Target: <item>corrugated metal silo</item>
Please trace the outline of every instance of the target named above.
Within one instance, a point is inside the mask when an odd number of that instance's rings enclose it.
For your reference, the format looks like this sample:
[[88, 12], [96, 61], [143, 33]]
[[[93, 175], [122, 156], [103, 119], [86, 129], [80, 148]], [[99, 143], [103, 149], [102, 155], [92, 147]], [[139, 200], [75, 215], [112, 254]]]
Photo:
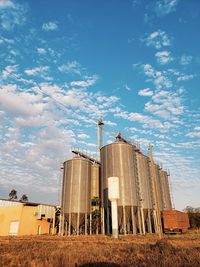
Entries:
[[155, 168], [156, 180], [157, 187], [158, 197], [158, 203], [160, 211], [164, 210], [163, 209], [163, 197], [161, 183], [160, 171], [161, 169], [159, 165], [155, 164]]
[[149, 166], [149, 161], [148, 157], [147, 157], [139, 151], [136, 153], [137, 163], [138, 176], [139, 188], [139, 194], [140, 198], [139, 209], [140, 214], [142, 223], [142, 232], [144, 233], [147, 231], [151, 233], [152, 231], [151, 219], [152, 201], [152, 195], [151, 182]]
[[106, 232], [110, 235], [110, 203], [108, 200], [108, 177], [119, 177], [119, 181], [120, 197], [118, 201], [118, 211], [119, 227], [121, 232], [126, 233], [131, 231], [134, 232], [136, 231], [135, 226], [135, 208], [137, 208], [138, 202], [137, 196], [136, 181], [137, 172], [136, 169], [136, 164], [135, 147], [128, 143], [118, 141], [107, 145], [101, 148], [101, 179], [101, 202], [103, 203], [105, 214]]
[[166, 171], [162, 170], [160, 170], [161, 185], [162, 189], [163, 199], [163, 209], [166, 210], [171, 210], [172, 208], [171, 198], [170, 193], [169, 183], [168, 179], [168, 175]]
[[64, 214], [67, 224], [67, 228], [68, 234], [74, 233], [78, 234], [83, 232], [87, 233], [88, 223], [88, 216], [90, 212], [91, 194], [91, 162], [88, 160], [80, 157], [76, 157], [72, 159], [64, 162], [64, 168], [62, 188], [62, 211]]

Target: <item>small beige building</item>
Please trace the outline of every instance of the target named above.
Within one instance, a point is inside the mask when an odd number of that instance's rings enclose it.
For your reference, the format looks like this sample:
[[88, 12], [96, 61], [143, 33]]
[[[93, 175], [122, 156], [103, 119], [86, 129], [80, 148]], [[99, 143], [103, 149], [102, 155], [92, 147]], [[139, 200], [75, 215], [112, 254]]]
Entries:
[[55, 223], [55, 213], [56, 207], [51, 205], [42, 204], [29, 202], [24, 202], [13, 200], [0, 199], [0, 236], [17, 235], [36, 235], [47, 234], [51, 234], [55, 231], [53, 231]]

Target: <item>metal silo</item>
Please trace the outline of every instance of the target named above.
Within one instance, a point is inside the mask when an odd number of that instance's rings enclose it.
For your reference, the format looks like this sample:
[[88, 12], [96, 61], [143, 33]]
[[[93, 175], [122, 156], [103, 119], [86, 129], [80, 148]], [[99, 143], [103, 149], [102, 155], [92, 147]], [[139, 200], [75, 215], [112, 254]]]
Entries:
[[122, 141], [119, 141], [103, 146], [100, 151], [101, 161], [101, 202], [103, 206], [104, 211], [102, 215], [106, 217], [102, 219], [105, 224], [106, 233], [110, 234], [111, 219], [110, 216], [110, 203], [108, 200], [108, 177], [119, 177], [119, 185], [120, 197], [118, 201], [118, 214], [119, 232], [125, 234], [131, 232], [136, 233], [136, 224], [135, 215], [138, 203], [137, 195], [136, 182], [137, 171], [136, 168], [135, 147], [128, 143]]
[[149, 165], [149, 159], [143, 154], [139, 151], [136, 153], [137, 165], [138, 176], [139, 188], [139, 208], [142, 224], [142, 232], [145, 233], [146, 231], [151, 232], [152, 232], [151, 218], [152, 202], [152, 194]]
[[160, 170], [161, 185], [163, 198], [163, 209], [166, 210], [171, 210], [172, 208], [170, 192], [168, 177], [168, 173], [166, 171], [162, 170]]
[[72, 233], [75, 234], [83, 233], [87, 234], [89, 214], [90, 214], [91, 198], [91, 163], [89, 160], [79, 157], [74, 158], [63, 163], [64, 167], [62, 189], [62, 210], [66, 223], [66, 228], [69, 235]]
[[158, 194], [158, 203], [160, 211], [164, 210], [163, 209], [163, 196], [161, 182], [160, 171], [161, 169], [159, 165], [155, 164], [155, 169], [157, 186]]

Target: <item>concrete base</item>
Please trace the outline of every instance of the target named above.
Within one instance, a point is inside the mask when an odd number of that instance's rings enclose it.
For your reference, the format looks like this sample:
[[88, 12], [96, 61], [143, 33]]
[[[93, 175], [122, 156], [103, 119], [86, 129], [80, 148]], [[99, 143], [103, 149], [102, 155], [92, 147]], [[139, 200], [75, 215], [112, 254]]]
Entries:
[[118, 238], [118, 229], [112, 229], [112, 238]]

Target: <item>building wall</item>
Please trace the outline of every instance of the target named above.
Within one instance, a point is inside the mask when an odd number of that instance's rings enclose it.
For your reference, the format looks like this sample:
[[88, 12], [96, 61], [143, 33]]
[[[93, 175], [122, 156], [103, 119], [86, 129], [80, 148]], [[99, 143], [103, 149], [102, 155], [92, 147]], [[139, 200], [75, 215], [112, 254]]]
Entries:
[[36, 206], [11, 206], [9, 207], [0, 207], [0, 236], [6, 236], [10, 234], [10, 226], [11, 222], [15, 222], [19, 221], [19, 226], [17, 235], [35, 235], [39, 234], [39, 228], [40, 230], [40, 234], [49, 234], [50, 228], [50, 224], [46, 219], [38, 220], [36, 216], [35, 215], [35, 211], [36, 213], [38, 207]]

